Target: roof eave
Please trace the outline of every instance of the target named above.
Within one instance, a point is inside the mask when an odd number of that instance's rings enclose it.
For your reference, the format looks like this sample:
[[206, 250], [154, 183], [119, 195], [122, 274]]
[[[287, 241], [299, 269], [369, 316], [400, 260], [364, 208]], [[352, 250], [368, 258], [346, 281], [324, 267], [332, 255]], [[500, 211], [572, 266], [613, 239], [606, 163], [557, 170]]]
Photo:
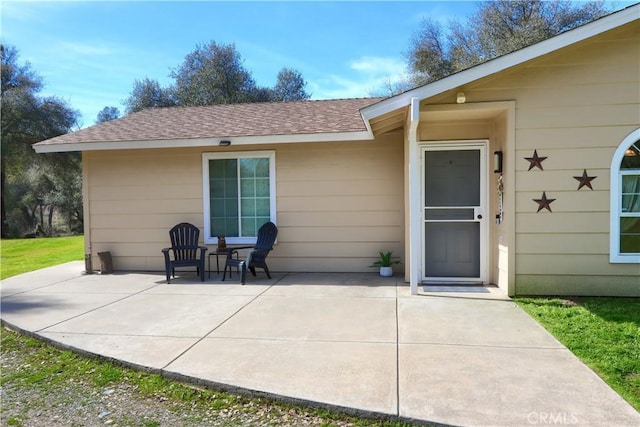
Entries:
[[538, 43], [484, 63], [442, 79], [406, 92], [361, 109], [361, 115], [367, 124], [372, 119], [406, 106], [411, 104], [413, 97], [423, 100], [509, 68], [579, 42], [634, 21], [640, 19], [640, 4], [637, 4], [579, 27]]
[[219, 147], [221, 141], [230, 141], [232, 146], [272, 144], [347, 141], [365, 141], [373, 139], [372, 132], [368, 131], [359, 131], [324, 133], [300, 134], [245, 136], [181, 139], [152, 140], [112, 141], [92, 142], [46, 143], [38, 143], [33, 145], [34, 150], [38, 153], [89, 151], [135, 149], [172, 148], [213, 147]]

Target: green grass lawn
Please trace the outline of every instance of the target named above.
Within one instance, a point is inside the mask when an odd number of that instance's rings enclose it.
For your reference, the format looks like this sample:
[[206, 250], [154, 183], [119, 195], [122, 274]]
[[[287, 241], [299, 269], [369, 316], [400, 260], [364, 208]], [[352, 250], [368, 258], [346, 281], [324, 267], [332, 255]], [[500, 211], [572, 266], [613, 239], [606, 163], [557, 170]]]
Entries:
[[581, 297], [568, 299], [554, 298], [520, 298], [515, 301], [578, 357], [633, 406], [640, 411], [640, 298], [617, 298]]
[[74, 236], [72, 237], [48, 238], [16, 239], [3, 239], [0, 243], [0, 279], [4, 279], [19, 274], [71, 261], [84, 259], [84, 236]]

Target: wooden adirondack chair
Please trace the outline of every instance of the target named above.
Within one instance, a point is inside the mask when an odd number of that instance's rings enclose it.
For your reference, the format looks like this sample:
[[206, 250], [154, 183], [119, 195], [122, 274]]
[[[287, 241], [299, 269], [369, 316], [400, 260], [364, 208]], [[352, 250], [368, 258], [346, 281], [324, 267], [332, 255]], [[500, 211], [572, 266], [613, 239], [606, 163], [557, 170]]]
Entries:
[[204, 281], [205, 265], [205, 254], [207, 247], [198, 245], [199, 237], [199, 229], [195, 226], [189, 223], [181, 223], [174, 226], [169, 232], [171, 243], [171, 247], [162, 249], [162, 253], [164, 254], [166, 275], [167, 283], [170, 283], [170, 278], [175, 276], [175, 267], [195, 266], [202, 282]]

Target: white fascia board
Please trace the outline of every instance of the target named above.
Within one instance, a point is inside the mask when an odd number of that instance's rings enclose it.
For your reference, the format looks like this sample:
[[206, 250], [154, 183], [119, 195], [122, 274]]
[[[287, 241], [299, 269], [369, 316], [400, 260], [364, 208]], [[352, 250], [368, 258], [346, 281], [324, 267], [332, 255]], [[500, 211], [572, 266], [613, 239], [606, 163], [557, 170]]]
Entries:
[[411, 104], [412, 98], [425, 99], [453, 89], [552, 52], [637, 20], [640, 19], [640, 4], [628, 7], [628, 8], [579, 27], [538, 43], [484, 63], [450, 76], [361, 109], [361, 114], [366, 123], [374, 118]]
[[220, 141], [225, 140], [231, 141], [231, 146], [294, 143], [364, 141], [373, 140], [372, 132], [364, 131], [355, 132], [323, 133], [255, 136], [222, 137], [210, 138], [164, 140], [124, 141], [91, 142], [48, 144], [37, 144], [33, 145], [34, 150], [39, 153], [110, 150], [141, 149], [168, 148], [215, 147], [219, 146]]

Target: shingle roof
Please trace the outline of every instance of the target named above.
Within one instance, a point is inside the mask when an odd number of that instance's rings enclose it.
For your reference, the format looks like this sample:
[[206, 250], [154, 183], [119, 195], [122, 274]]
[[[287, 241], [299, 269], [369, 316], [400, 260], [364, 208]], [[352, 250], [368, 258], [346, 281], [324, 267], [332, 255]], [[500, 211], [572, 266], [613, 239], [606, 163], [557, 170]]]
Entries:
[[203, 138], [311, 134], [328, 133], [359, 132], [368, 130], [358, 110], [379, 101], [383, 98], [361, 98], [353, 99], [240, 104], [213, 105], [209, 106], [154, 108], [145, 110], [41, 142], [35, 145], [71, 144], [101, 142], [202, 139]]

